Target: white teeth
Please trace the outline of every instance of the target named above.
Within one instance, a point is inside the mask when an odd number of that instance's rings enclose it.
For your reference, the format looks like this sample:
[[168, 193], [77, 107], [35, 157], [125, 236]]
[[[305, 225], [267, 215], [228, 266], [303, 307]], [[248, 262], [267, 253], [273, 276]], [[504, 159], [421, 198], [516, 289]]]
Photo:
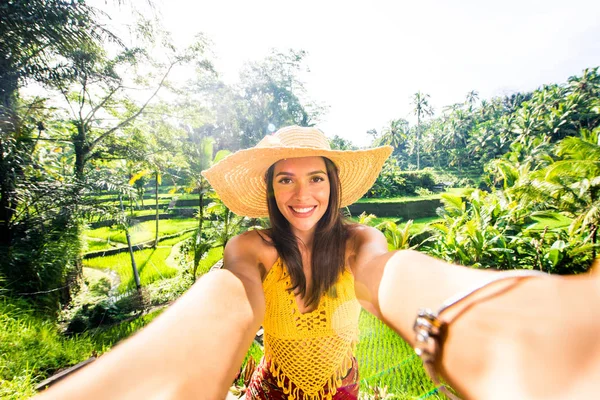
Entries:
[[292, 207], [293, 210], [298, 213], [306, 213], [314, 209], [314, 205], [313, 207], [303, 208], [296, 208]]

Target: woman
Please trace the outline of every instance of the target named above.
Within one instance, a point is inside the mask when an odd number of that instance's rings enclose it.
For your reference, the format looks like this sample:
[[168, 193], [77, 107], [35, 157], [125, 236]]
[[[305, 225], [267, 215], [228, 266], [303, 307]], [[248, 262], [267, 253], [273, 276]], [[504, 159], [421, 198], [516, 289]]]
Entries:
[[387, 243], [379, 231], [368, 227], [344, 224], [339, 208], [357, 200], [371, 187], [392, 148], [386, 147], [361, 151], [331, 151], [326, 137], [315, 128], [287, 127], [267, 137], [252, 149], [236, 153], [204, 173], [225, 204], [235, 213], [251, 217], [269, 217], [271, 228], [264, 231], [251, 231], [230, 241], [225, 252], [224, 267], [238, 276], [252, 275], [255, 282], [262, 282], [262, 289], [257, 284], [249, 289], [264, 293], [266, 308], [264, 323], [265, 356], [258, 367], [247, 392], [247, 398], [264, 399], [295, 398], [299, 399], [344, 398], [358, 398], [358, 367], [352, 352], [357, 338], [360, 307], [355, 294], [353, 269], [362, 261], [387, 252]]
[[600, 385], [600, 344], [598, 340], [600, 308], [600, 282], [594, 275], [564, 278], [543, 276], [530, 279], [521, 274], [489, 272], [451, 265], [412, 251], [388, 252], [385, 239], [378, 230], [356, 224], [343, 225], [337, 209], [358, 199], [373, 182], [390, 151], [389, 147], [355, 152], [330, 151], [323, 133], [313, 128], [288, 127], [264, 139], [255, 149], [243, 150], [223, 160], [205, 174], [226, 204], [236, 213], [255, 217], [269, 214], [272, 226], [269, 230], [248, 232], [231, 240], [225, 250], [223, 270], [207, 274], [159, 318], [135, 336], [68, 380], [47, 391], [47, 398], [184, 398], [223, 399], [261, 323], [265, 328], [265, 356], [253, 378], [248, 393], [248, 398], [356, 398], [357, 366], [352, 354], [358, 311], [356, 299], [415, 346], [435, 380], [439, 373], [465, 398], [491, 399], [582, 398], [597, 395]]

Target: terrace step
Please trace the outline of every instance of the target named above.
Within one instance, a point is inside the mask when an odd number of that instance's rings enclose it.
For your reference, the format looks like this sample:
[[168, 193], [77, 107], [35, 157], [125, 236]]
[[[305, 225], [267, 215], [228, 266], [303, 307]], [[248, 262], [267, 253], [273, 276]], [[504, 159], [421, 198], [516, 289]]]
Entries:
[[379, 217], [398, 217], [403, 220], [433, 217], [437, 216], [437, 209], [443, 206], [441, 199], [426, 199], [403, 202], [391, 202], [355, 203], [347, 207], [352, 216], [357, 216], [364, 212], [368, 214], [373, 214]]
[[[125, 245], [119, 247], [86, 253], [83, 255], [83, 259], [88, 259], [98, 257], [108, 256], [125, 252], [129, 252], [129, 247]], [[132, 245], [132, 249], [135, 251], [153, 247], [155, 240], [153, 239], [151, 240]], [[193, 231], [197, 228], [190, 228], [173, 234], [159, 237], [159, 243], [164, 240], [170, 239], [184, 234]]]
[[[195, 216], [196, 208], [174, 208], [169, 211], [169, 213], [163, 213], [159, 214], [159, 220], [175, 219], [182, 218], [187, 218]], [[93, 229], [101, 227], [110, 226], [115, 224], [115, 220], [109, 219], [111, 220], [106, 220], [98, 221], [90, 223], [90, 227]], [[155, 214], [150, 214], [148, 215], [137, 216], [130, 219], [136, 222], [142, 222], [146, 221], [155, 220], [156, 216]]]

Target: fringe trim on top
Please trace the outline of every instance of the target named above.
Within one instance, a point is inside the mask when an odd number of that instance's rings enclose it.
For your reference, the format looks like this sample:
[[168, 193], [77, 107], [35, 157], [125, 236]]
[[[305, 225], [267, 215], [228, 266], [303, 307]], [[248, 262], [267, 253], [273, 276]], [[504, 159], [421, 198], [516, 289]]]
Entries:
[[[342, 363], [337, 369], [332, 376], [329, 377], [321, 389], [315, 393], [308, 393], [295, 382], [292, 377], [285, 374], [269, 350], [265, 346], [265, 355], [270, 362], [269, 369], [271, 373], [277, 380], [277, 384], [284, 392], [288, 397], [289, 400], [331, 400], [341, 386], [343, 379], [347, 376], [348, 372], [353, 366], [352, 359], [354, 355], [357, 342], [355, 339], [351, 344], [349, 350]], [[285, 385], [286, 377], [289, 384]]]

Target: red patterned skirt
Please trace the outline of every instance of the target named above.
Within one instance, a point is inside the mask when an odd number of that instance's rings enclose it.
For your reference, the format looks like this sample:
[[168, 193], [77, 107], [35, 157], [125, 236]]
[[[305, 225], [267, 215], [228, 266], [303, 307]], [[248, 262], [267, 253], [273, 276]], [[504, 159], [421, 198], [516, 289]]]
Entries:
[[[283, 388], [277, 385], [277, 379], [271, 373], [269, 368], [270, 363], [263, 358], [252, 376], [251, 380], [246, 391], [246, 399], [251, 400], [287, 400], [289, 396], [284, 393]], [[353, 356], [352, 361], [352, 365], [347, 374], [342, 380], [342, 385], [337, 389], [336, 394], [331, 398], [334, 400], [357, 400], [359, 389], [359, 378], [357, 360]], [[284, 379], [284, 387], [289, 387], [289, 380], [286, 376]], [[303, 392], [300, 390], [298, 398], [303, 400]], [[292, 382], [292, 388], [296, 387]]]

